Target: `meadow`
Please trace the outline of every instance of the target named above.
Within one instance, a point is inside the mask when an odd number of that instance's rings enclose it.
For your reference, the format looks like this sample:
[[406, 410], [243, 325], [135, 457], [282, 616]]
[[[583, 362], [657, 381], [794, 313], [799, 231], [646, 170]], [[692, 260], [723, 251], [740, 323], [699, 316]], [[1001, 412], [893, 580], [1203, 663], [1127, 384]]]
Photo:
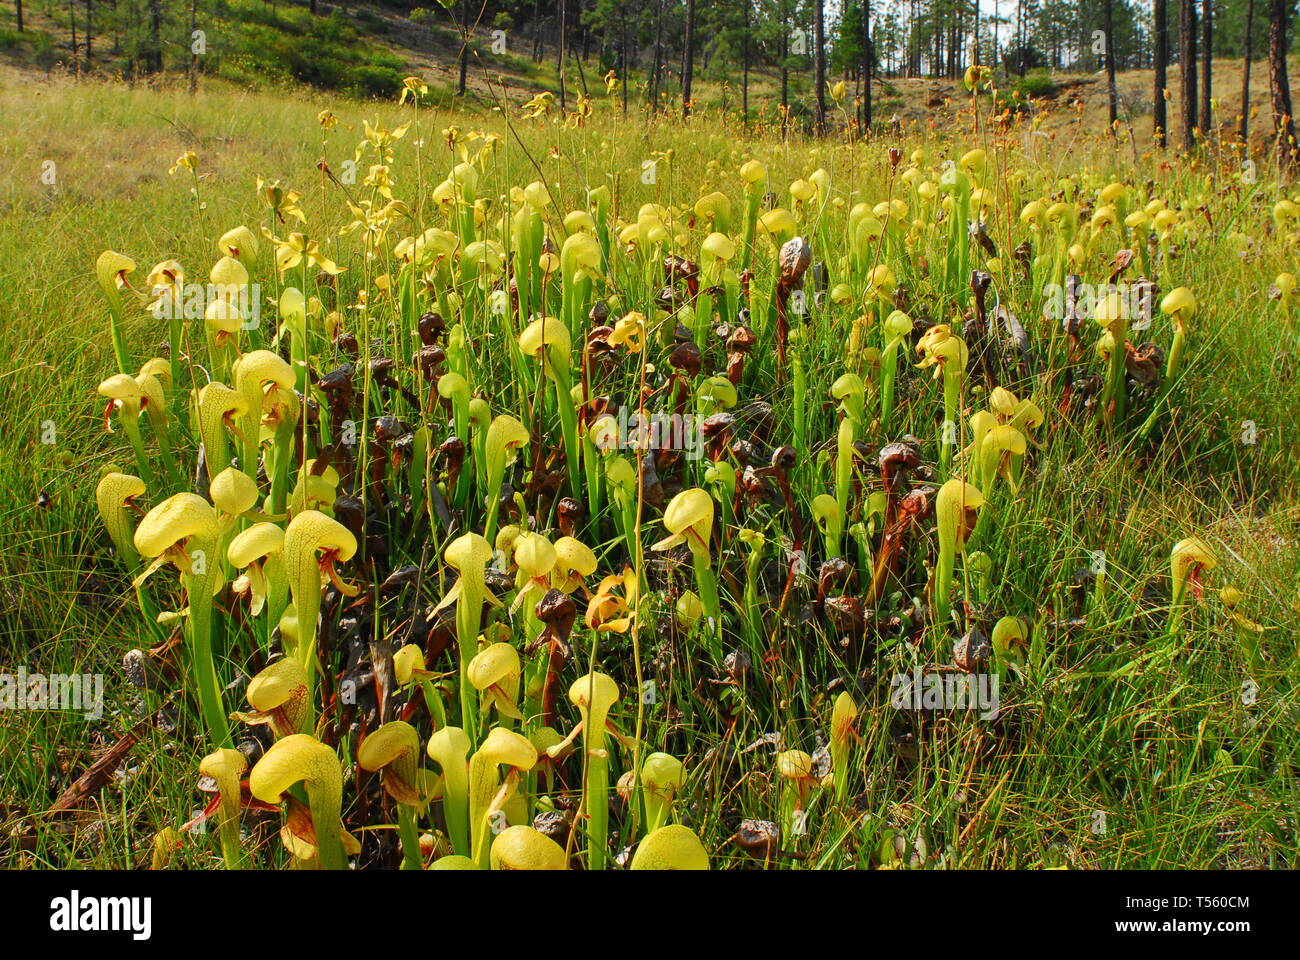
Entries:
[[[612, 94], [565, 115], [546, 95], [452, 111], [422, 105], [418, 80], [399, 104], [245, 90], [216, 81], [185, 89], [7, 76], [0, 92], [0, 344], [5, 548], [0, 553], [0, 673], [103, 675], [104, 712], [0, 710], [0, 858], [6, 866], [473, 868], [1135, 868], [1296, 867], [1298, 530], [1295, 276], [1300, 197], [1266, 160], [1216, 145], [1193, 158], [1118, 145], [1099, 131], [1040, 139], [1029, 122], [995, 119], [982, 76], [955, 96], [947, 120], [869, 139], [750, 124], [704, 110], [689, 123], [622, 115]], [[996, 710], [940, 709], [896, 697], [900, 677], [997, 678]], [[633, 450], [635, 416], [680, 425], [663, 449]]]

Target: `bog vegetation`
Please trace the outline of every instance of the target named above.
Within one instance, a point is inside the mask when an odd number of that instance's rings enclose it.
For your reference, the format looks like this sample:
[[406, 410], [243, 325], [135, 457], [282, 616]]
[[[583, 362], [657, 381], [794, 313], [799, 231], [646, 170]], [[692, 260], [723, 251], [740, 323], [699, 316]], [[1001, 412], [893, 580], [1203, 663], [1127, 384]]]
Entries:
[[[56, 188], [13, 188], [3, 335], [14, 348], [7, 412], [30, 430], [5, 440], [18, 546], [5, 557], [7, 671], [107, 673], [104, 716], [4, 712], [4, 816], [14, 862], [32, 865], [458, 869], [614, 869], [1295, 865], [1296, 503], [1295, 285], [1300, 201], [1282, 166], [1244, 166], [1234, 151], [1137, 155], [1102, 132], [1067, 150], [1002, 109], [992, 70], [969, 68], [951, 129], [857, 137], [844, 86], [825, 90], [844, 127], [822, 138], [704, 113], [687, 126], [648, 122], [629, 137], [618, 75], [563, 107], [549, 90], [480, 118], [430, 107], [427, 83], [408, 76], [396, 104], [284, 103], [216, 88], [199, 96], [79, 84], [71, 118], [52, 103], [7, 121], [5, 166], [35, 185], [56, 130], [83, 125], [91, 149], [58, 155]], [[188, 117], [186, 131], [158, 133], [159, 113]], [[98, 172], [91, 157], [129, 157]]]

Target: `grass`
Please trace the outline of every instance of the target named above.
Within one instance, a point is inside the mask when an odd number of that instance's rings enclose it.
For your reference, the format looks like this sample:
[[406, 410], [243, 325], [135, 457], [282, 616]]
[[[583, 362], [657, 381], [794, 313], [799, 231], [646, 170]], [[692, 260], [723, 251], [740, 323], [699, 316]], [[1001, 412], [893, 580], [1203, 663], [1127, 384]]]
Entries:
[[[1007, 253], [1028, 235], [1016, 216], [1024, 202], [1072, 177], [1086, 197], [1117, 176], [1183, 208], [1187, 227], [1167, 265], [1169, 285], [1189, 285], [1199, 298], [1182, 376], [1152, 445], [1135, 442], [1135, 422], [1106, 427], [1060, 405], [1059, 384], [1028, 377], [1010, 386], [1047, 415], [1016, 497], [1003, 487], [981, 548], [994, 562], [986, 595], [978, 601], [959, 557], [957, 588], [981, 628], [1008, 614], [1033, 626], [1023, 669], [1003, 683], [999, 718], [901, 712], [889, 704], [891, 676], [949, 660], [957, 630], [925, 623], [927, 567], [936, 553], [931, 520], [879, 608], [880, 626], [846, 645], [832, 623], [809, 610], [817, 586], [803, 579], [778, 615], [792, 525], [777, 505], [745, 510], [742, 523], [769, 538], [758, 584], [763, 634], [748, 636], [741, 612], [745, 554], [734, 523], [716, 556], [726, 650], [746, 649], [752, 662], [742, 684], [701, 654], [702, 638], [673, 622], [670, 594], [695, 588], [689, 559], [647, 553], [651, 588], [637, 640], [578, 629], [561, 691], [596, 661], [624, 690], [612, 716], [626, 734], [635, 728], [637, 677], [655, 679], [658, 695], [641, 716], [644, 744], [682, 758], [690, 774], [675, 815], [698, 833], [717, 868], [755, 866], [732, 839], [742, 818], [781, 820], [790, 803], [770, 742], [811, 753], [827, 738], [834, 696], [850, 689], [860, 708], [847, 803], [815, 790], [802, 836], [786, 835], [777, 864], [800, 868], [914, 865], [972, 868], [1296, 867], [1296, 648], [1300, 567], [1294, 324], [1265, 293], [1279, 271], [1295, 269], [1295, 249], [1272, 225], [1275, 184], [1244, 185], [1208, 158], [1160, 166], [1086, 135], [1026, 157], [1023, 131], [971, 133], [970, 115], [938, 132], [911, 123], [897, 145], [928, 150], [927, 171], [981, 143], [1010, 172], [997, 178], [992, 234], [1008, 270], [997, 295], [1024, 323], [1042, 357], [1059, 374], [1061, 343], [1030, 285], [1016, 280]], [[94, 488], [104, 465], [132, 463], [120, 433], [107, 437], [95, 385], [116, 369], [93, 264], [103, 248], [131, 254], [141, 268], [173, 256], [199, 277], [216, 258], [215, 239], [235, 224], [274, 226], [254, 190], [256, 176], [298, 188], [308, 224], [342, 266], [347, 291], [374, 275], [353, 238], [331, 238], [352, 216], [314, 167], [324, 152], [337, 172], [370, 118], [390, 128], [415, 117], [409, 108], [205, 85], [200, 93], [6, 76], [0, 92], [0, 263], [0, 355], [4, 356], [0, 451], [8, 545], [0, 554], [0, 671], [104, 673], [107, 705], [101, 721], [58, 712], [0, 712], [0, 826], [5, 866], [130, 868], [148, 862], [156, 832], [185, 823], [208, 798], [195, 789], [199, 759], [209, 752], [181, 656], [159, 659], [167, 674], [158, 693], [129, 684], [122, 655], [154, 643], [96, 514]], [[744, 139], [734, 123], [700, 115], [690, 127], [617, 117], [601, 99], [583, 127], [427, 110], [398, 145], [391, 168], [398, 192], [427, 223], [439, 222], [428, 194], [453, 163], [442, 134], [450, 124], [496, 130], [504, 138], [479, 194], [492, 198], [542, 177], [560, 213], [586, 207], [585, 189], [609, 185], [615, 218], [633, 223], [643, 202], [687, 209], [706, 191], [726, 191], [740, 220], [740, 163], [761, 158], [779, 206], [791, 205], [785, 185], [824, 167], [839, 203], [801, 214], [800, 229], [840, 281], [845, 217], [855, 202], [884, 200], [891, 178], [885, 142], [779, 140], [768, 125]], [[792, 488], [807, 531], [811, 497], [832, 490], [837, 413], [828, 388], [856, 359], [844, 349], [862, 288], [848, 304], [825, 303], [792, 347], [806, 378], [801, 393], [776, 363], [770, 321], [754, 312], [760, 344], [749, 357], [737, 409], [760, 399], [774, 408], [765, 444], [795, 443], [797, 401], [806, 403]], [[503, 332], [478, 315], [473, 370], [495, 413], [540, 414], [548, 449], [562, 447], [552, 400], [533, 401], [512, 369]], [[909, 288], [916, 329], [952, 320], [964, 290], [942, 280], [945, 226], [885, 259]], [[923, 439], [923, 460], [933, 464], [943, 394], [907, 344], [900, 370], [898, 413], [890, 438], [869, 422], [860, 435], [872, 452], [906, 432]], [[115, 777], [72, 814], [48, 814], [52, 801], [122, 733], [165, 700], [176, 727], [150, 730]], [[436, 604], [452, 576], [437, 560], [452, 535], [435, 523], [391, 540], [392, 554], [373, 568], [343, 565], [344, 576], [370, 583], [406, 561], [421, 564], [420, 603]], [[348, 778], [344, 812], [370, 866], [396, 866], [395, 813], [369, 778]], [[1205, 540], [1220, 560], [1177, 635], [1164, 635], [1171, 546], [1190, 535]], [[613, 250], [616, 317], [636, 308], [651, 317], [662, 276]], [[248, 816], [246, 848], [253, 865], [281, 866], [287, 858], [269, 819]], [[231, 683], [264, 660], [246, 632], [232, 626], [222, 678]], [[155, 354], [167, 331], [137, 309], [125, 331], [137, 362]], [[601, 389], [625, 404], [642, 377], [637, 357], [622, 354]], [[215, 829], [185, 840], [172, 863], [219, 867]], [[1238, 613], [1264, 627], [1259, 654], [1215, 594], [1227, 582], [1246, 594]], [[628, 553], [609, 525], [590, 539], [603, 575], [620, 569]], [[634, 816], [617, 800], [610, 815], [610, 855], [637, 839]], [[379, 305], [369, 331], [404, 365], [391, 305]], [[365, 626], [382, 638], [401, 625], [403, 599], [386, 599]], [[1084, 265], [1085, 280], [1103, 282], [1119, 239], [1112, 231]], [[550, 801], [562, 807], [580, 795], [584, 768], [575, 756]], [[1105, 590], [1070, 586], [1104, 550]], [[370, 410], [419, 419], [421, 411], [375, 391]], [[199, 154], [198, 182], [166, 171], [186, 149]], [[659, 510], [643, 506], [642, 544], [664, 536]], [[756, 257], [757, 288], [770, 290], [775, 260], [766, 249]], [[680, 220], [688, 242], [667, 248], [693, 257], [706, 231]], [[726, 365], [718, 344], [705, 337], [705, 376]], [[1092, 372], [1096, 324], [1086, 320], [1081, 362]], [[315, 116], [328, 107], [343, 121], [324, 142]], [[150, 580], [157, 598], [177, 603], [169, 572]], [[666, 372], [667, 352], [651, 335], [646, 360]], [[622, 748], [611, 750], [610, 785], [629, 767]], [[642, 161], [662, 157], [654, 184], [641, 182]], [[346, 757], [359, 731], [330, 729]], [[1158, 317], [1149, 336], [1168, 348], [1168, 322]], [[988, 402], [968, 386], [962, 401], [967, 414]], [[704, 485], [703, 466], [687, 464], [687, 486]], [[403, 365], [398, 376], [418, 393], [428, 388]], [[1257, 425], [1257, 443], [1240, 442], [1245, 420]], [[455, 671], [454, 649], [429, 669]], [[245, 706], [239, 687], [225, 696], [228, 710]], [[1237, 256], [1238, 234], [1255, 245], [1250, 258]], [[806, 537], [815, 576], [821, 540]], [[275, 282], [264, 249], [257, 277]], [[318, 373], [336, 362], [322, 342]], [[482, 511], [471, 509], [467, 525], [482, 532]], [[862, 498], [879, 483], [864, 470]]]

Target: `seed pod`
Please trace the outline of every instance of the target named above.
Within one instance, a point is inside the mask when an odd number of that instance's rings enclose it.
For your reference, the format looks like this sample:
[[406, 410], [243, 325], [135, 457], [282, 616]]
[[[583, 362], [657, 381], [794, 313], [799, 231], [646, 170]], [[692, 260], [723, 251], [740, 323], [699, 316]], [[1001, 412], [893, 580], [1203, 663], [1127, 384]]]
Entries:
[[962, 671], [966, 673], [974, 673], [981, 669], [987, 662], [991, 653], [991, 646], [986, 636], [976, 627], [972, 627], [968, 632], [954, 643], [953, 652], [954, 664]]

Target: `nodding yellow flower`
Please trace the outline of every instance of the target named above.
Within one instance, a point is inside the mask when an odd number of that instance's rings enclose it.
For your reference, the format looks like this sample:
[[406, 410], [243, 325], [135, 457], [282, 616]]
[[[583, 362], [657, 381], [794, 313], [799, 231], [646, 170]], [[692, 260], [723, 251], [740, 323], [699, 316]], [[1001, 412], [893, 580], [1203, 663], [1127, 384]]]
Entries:
[[520, 656], [510, 643], [498, 642], [489, 645], [475, 655], [468, 665], [467, 678], [473, 687], [485, 695], [487, 702], [495, 707], [501, 716], [516, 720], [524, 719], [517, 706], [521, 674]]
[[253, 767], [249, 777], [250, 793], [262, 802], [280, 804], [285, 792], [296, 783], [302, 782], [306, 789], [316, 841], [316, 851], [320, 866], [325, 869], [346, 869], [347, 865], [341, 826], [342, 788], [342, 772], [340, 762], [334, 750], [306, 734], [294, 734], [276, 742]]
[[984, 431], [979, 448], [977, 474], [982, 487], [991, 494], [998, 476], [1004, 477], [1015, 494], [1019, 483], [1012, 468], [1015, 457], [1023, 457], [1027, 448], [1025, 436], [1013, 427], [1003, 424], [997, 424]]
[[697, 835], [686, 826], [674, 824], [661, 827], [648, 835], [639, 843], [629, 866], [629, 870], [659, 870], [704, 871], [711, 869], [708, 855]]
[[963, 77], [963, 84], [967, 90], [973, 92], [988, 87], [992, 82], [992, 71], [990, 67], [983, 65], [972, 65], [966, 68]]
[[551, 573], [555, 566], [557, 558], [555, 546], [545, 536], [529, 531], [523, 531], [514, 541], [514, 559], [518, 568], [516, 585], [518, 592], [513, 608], [540, 598], [551, 586]]
[[1218, 564], [1217, 558], [1207, 544], [1198, 538], [1186, 538], [1174, 545], [1170, 557], [1172, 585], [1170, 616], [1168, 622], [1168, 630], [1171, 635], [1176, 633], [1181, 625], [1183, 614], [1183, 602], [1189, 582], [1199, 600], [1202, 590], [1201, 575], [1203, 571], [1213, 570]]
[[796, 179], [790, 184], [789, 189], [792, 198], [797, 204], [801, 204], [806, 201], [812, 198], [816, 195], [816, 188], [806, 180], [802, 179]]
[[403, 79], [401, 94], [399, 100], [399, 105], [404, 104], [409, 97], [417, 106], [420, 97], [427, 96], [429, 88], [420, 76], [409, 76]]
[[938, 378], [941, 374], [950, 372], [959, 374], [965, 370], [969, 357], [969, 351], [963, 339], [952, 333], [949, 324], [936, 324], [928, 329], [921, 337], [916, 346], [916, 351], [923, 359], [917, 366], [921, 369], [935, 367], [934, 377]]
[[362, 740], [357, 750], [357, 762], [364, 770], [381, 772], [381, 783], [385, 790], [398, 804], [421, 808], [427, 800], [427, 791], [419, 764], [420, 748], [419, 737], [414, 727], [403, 721], [398, 720], [385, 723]]
[[[494, 727], [471, 758], [469, 765], [469, 820], [471, 831], [472, 858], [482, 866], [487, 866], [489, 839], [493, 835], [492, 822], [497, 811], [504, 811], [517, 790], [520, 772], [531, 770], [538, 758], [537, 750], [526, 737], [501, 727]], [[504, 783], [499, 780], [498, 769], [505, 765], [507, 771]]]
[[426, 747], [427, 756], [438, 764], [442, 772], [442, 801], [450, 839], [454, 850], [464, 857], [470, 854], [468, 809], [469, 793], [468, 758], [472, 745], [464, 730], [459, 727], [447, 726], [439, 729], [432, 734]]
[[492, 841], [489, 860], [490, 870], [550, 871], [567, 869], [567, 856], [564, 849], [553, 840], [529, 825], [513, 825], [496, 835]]
[[137, 477], [119, 472], [109, 472], [102, 477], [96, 488], [96, 497], [99, 513], [118, 554], [126, 564], [133, 565], [139, 556], [133, 541], [134, 527], [131, 510], [139, 510], [133, 500], [147, 490], [144, 481]]
[[1162, 299], [1160, 306], [1161, 312], [1172, 318], [1176, 332], [1186, 332], [1186, 320], [1190, 319], [1195, 313], [1198, 305], [1195, 297], [1191, 290], [1185, 287], [1178, 287], [1173, 290]]
[[198, 164], [198, 159], [197, 154], [193, 151], [187, 151], [178, 157], [169, 171], [169, 175], [175, 175], [178, 171], [183, 169], [192, 172], [196, 171]]
[[611, 96], [619, 92], [622, 86], [622, 82], [615, 71], [611, 69], [607, 73], [603, 79], [606, 86], [607, 94]]
[[305, 223], [306, 219], [299, 205], [301, 195], [296, 191], [288, 189], [278, 180], [272, 181], [265, 181], [258, 177], [256, 181], [256, 191], [267, 204], [275, 214], [278, 222], [285, 222], [286, 216], [292, 216]]
[[[588, 603], [584, 619], [588, 628], [600, 632], [626, 633], [630, 628], [635, 617], [639, 585], [638, 577], [630, 566], [625, 566], [623, 572], [605, 577]], [[614, 591], [622, 589], [622, 597]]]
[[219, 830], [223, 854], [228, 869], [237, 869], [242, 858], [240, 840], [241, 778], [247, 769], [247, 761], [243, 754], [231, 748], [221, 748], [204, 757], [199, 766], [200, 774], [214, 780], [217, 784], [221, 810]]
[[318, 124], [325, 130], [332, 130], [339, 122], [337, 116], [331, 111], [327, 109], [320, 111], [317, 117]]
[[232, 715], [248, 725], [269, 725], [277, 740], [298, 733], [311, 733], [314, 725], [314, 710], [308, 689], [309, 679], [300, 661], [291, 655], [273, 661], [249, 681], [245, 695], [247, 702], [252, 708], [252, 712], [237, 712]]
[[639, 312], [631, 311], [618, 320], [608, 338], [608, 342], [612, 347], [623, 346], [631, 353], [640, 353], [643, 348], [643, 340], [646, 330], [645, 326], [646, 320], [645, 315]]
[[275, 248], [275, 258], [277, 269], [282, 276], [289, 270], [299, 266], [305, 259], [309, 267], [313, 266], [325, 274], [334, 275], [342, 273], [344, 269], [320, 252], [319, 243], [314, 240], [309, 240], [302, 232], [291, 232], [287, 239], [271, 238]]
[[282, 556], [285, 535], [282, 528], [271, 522], [259, 522], [238, 533], [231, 541], [227, 549], [227, 558], [233, 568], [245, 571], [234, 583], [236, 593], [248, 592], [251, 596], [250, 614], [256, 618], [270, 598], [269, 615], [271, 622], [277, 622], [283, 612], [287, 597], [288, 585], [285, 575]]

